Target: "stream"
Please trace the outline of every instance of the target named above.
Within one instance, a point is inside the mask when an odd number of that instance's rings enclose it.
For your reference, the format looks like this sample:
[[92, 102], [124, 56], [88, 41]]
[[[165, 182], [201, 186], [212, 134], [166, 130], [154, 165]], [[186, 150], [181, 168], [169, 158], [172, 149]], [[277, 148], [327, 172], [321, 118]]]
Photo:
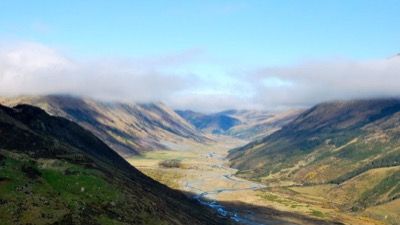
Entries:
[[[202, 189], [204, 180], [190, 181], [185, 181], [185, 189], [197, 194], [193, 198], [201, 204], [213, 209], [217, 212], [219, 216], [231, 219], [239, 224], [248, 225], [277, 225], [288, 224], [288, 223], [273, 220], [258, 222], [250, 218], [251, 214], [241, 213], [233, 209], [228, 209], [224, 206], [219, 203], [211, 197], [226, 192], [234, 192], [250, 190], [256, 190], [266, 187], [259, 183], [254, 182], [245, 180], [238, 178], [233, 175], [234, 173], [231, 168], [225, 167], [221, 161], [220, 163], [212, 164], [211, 163], [210, 167], [217, 168], [225, 170], [225, 173], [219, 174], [215, 176], [207, 177], [203, 179], [218, 180], [226, 180], [234, 184], [233, 187], [237, 184], [245, 185], [245, 187], [237, 188], [216, 187], [211, 190], [206, 191]], [[219, 157], [213, 152], [207, 154], [206, 158], [216, 158], [219, 160], [223, 161], [226, 160], [222, 157]]]
[[[270, 223], [258, 223], [245, 218], [241, 216], [239, 216], [237, 212], [229, 211], [223, 206], [216, 201], [207, 199], [206, 196], [210, 194], [216, 194], [229, 191], [234, 191], [247, 190], [252, 189], [250, 190], [255, 190], [258, 188], [248, 188], [244, 189], [219, 189], [213, 192], [203, 192], [194, 196], [193, 198], [197, 200], [200, 204], [204, 205], [213, 209], [221, 216], [224, 217], [229, 218], [241, 224], [252, 225], [266, 225]], [[193, 187], [189, 187], [191, 186], [187, 184], [188, 189]]]

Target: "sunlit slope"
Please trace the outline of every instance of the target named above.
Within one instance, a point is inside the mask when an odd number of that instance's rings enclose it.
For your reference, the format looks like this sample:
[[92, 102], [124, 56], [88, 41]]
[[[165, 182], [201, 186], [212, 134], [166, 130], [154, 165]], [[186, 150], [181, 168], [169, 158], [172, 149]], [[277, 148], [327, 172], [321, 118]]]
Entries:
[[172, 110], [160, 103], [140, 104], [129, 104], [114, 102], [105, 102], [97, 101], [92, 99], [58, 95], [52, 95], [48, 96], [32, 96], [2, 99], [1, 102], [7, 105], [15, 105], [20, 103], [24, 103], [34, 105], [46, 110], [50, 114], [64, 117], [73, 121], [88, 129], [123, 156], [127, 156], [145, 151], [174, 148], [179, 144], [182, 148], [187, 145], [202, 143], [206, 143], [211, 140], [193, 127], [193, 126], [183, 119]]
[[328, 193], [328, 197], [336, 201], [341, 204], [346, 208], [353, 210], [373, 205], [378, 205], [389, 202], [400, 197], [400, 165], [395, 167], [388, 167], [373, 169], [369, 170], [334, 187]]
[[128, 163], [99, 139], [88, 131], [74, 123], [62, 118], [49, 116], [41, 109], [26, 105], [22, 105], [14, 108], [0, 107], [0, 212], [1, 224], [80, 224], [84, 225], [99, 224], [209, 224], [224, 224], [207, 210], [188, 199], [182, 194], [156, 182], [142, 174]]
[[226, 133], [232, 136], [244, 139], [253, 140], [266, 136], [280, 129], [285, 125], [297, 117], [303, 110], [291, 110], [271, 112], [266, 111], [248, 110], [233, 110], [227, 111], [225, 113], [243, 122], [233, 127]]
[[[280, 130], [259, 141], [253, 142], [245, 146], [231, 151], [229, 156], [233, 167], [240, 169], [239, 175], [270, 182], [293, 184], [319, 184], [330, 183], [344, 185], [348, 182], [359, 184], [368, 183], [368, 191], [364, 194], [370, 198], [361, 197], [346, 201], [356, 208], [374, 205], [393, 200], [399, 197], [399, 185], [400, 181], [398, 173], [377, 175], [380, 179], [373, 181], [361, 179], [363, 175], [370, 178], [371, 169], [391, 167], [400, 165], [400, 101], [396, 99], [376, 99], [339, 102], [333, 102], [320, 104], [306, 111]], [[360, 190], [355, 192], [361, 194], [365, 192]], [[344, 188], [347, 194], [349, 189]]]

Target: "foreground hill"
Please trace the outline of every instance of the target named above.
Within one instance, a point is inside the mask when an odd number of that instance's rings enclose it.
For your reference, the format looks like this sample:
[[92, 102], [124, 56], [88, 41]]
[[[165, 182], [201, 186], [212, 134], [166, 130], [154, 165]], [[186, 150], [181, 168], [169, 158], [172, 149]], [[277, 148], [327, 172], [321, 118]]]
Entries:
[[343, 207], [355, 211], [388, 203], [400, 198], [400, 106], [400, 99], [375, 99], [325, 103], [317, 105], [301, 114], [294, 120], [276, 132], [271, 135], [230, 152], [231, 165], [240, 170], [239, 175], [259, 180], [269, 183], [295, 185], [305, 185], [332, 184], [331, 189], [325, 192], [328, 198], [336, 200], [340, 199]]
[[49, 96], [34, 96], [0, 99], [0, 102], [6, 105], [13, 106], [22, 103], [37, 106], [45, 110], [52, 115], [61, 116], [77, 123], [89, 130], [112, 148], [122, 155], [127, 156], [145, 151], [175, 148], [178, 144], [182, 146], [208, 142], [211, 140], [196, 130], [193, 126], [183, 119], [172, 110], [160, 103], [142, 104], [129, 104], [114, 102], [103, 102], [85, 98], [57, 95], [51, 95]]
[[129, 164], [99, 139], [86, 130], [74, 123], [62, 118], [50, 116], [41, 109], [26, 105], [20, 105], [13, 108], [0, 106], [0, 220], [2, 225], [21, 224], [80, 224], [84, 225], [99, 224], [200, 224], [224, 224], [207, 210], [188, 199], [182, 194], [156, 182], [144, 175]]
[[289, 122], [297, 116], [302, 110], [293, 110], [282, 112], [274, 112], [251, 110], [229, 110], [210, 114], [206, 114], [195, 112], [189, 110], [179, 111], [178, 109], [177, 113], [197, 128], [207, 133], [222, 134], [244, 139], [251, 139], [253, 140], [270, 134]]

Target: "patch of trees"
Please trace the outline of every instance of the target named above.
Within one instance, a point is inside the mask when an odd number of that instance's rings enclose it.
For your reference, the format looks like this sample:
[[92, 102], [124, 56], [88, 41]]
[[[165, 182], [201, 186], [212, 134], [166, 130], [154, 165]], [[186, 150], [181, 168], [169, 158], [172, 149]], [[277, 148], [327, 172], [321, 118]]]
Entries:
[[396, 151], [396, 153], [389, 154], [383, 157], [370, 162], [367, 164], [350, 172], [331, 181], [330, 183], [339, 184], [371, 169], [386, 167], [399, 166], [400, 164], [400, 153]]

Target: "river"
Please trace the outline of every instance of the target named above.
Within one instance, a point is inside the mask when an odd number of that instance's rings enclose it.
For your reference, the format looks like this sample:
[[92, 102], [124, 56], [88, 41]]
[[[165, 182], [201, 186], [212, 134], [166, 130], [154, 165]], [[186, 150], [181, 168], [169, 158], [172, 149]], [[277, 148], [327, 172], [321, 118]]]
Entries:
[[[290, 223], [273, 220], [264, 220], [261, 222], [255, 220], [249, 212], [241, 212], [240, 210], [228, 208], [217, 201], [219, 195], [228, 192], [255, 191], [265, 187], [263, 184], [242, 179], [234, 176], [235, 170], [226, 166], [226, 161], [225, 157], [215, 152], [208, 152], [203, 159], [207, 162], [209, 167], [213, 169], [210, 172], [196, 179], [188, 180], [184, 181], [184, 190], [195, 193], [194, 199], [195, 199], [201, 204], [211, 208], [217, 212], [219, 216], [229, 218], [238, 223], [238, 224], [249, 225], [293, 225]], [[208, 184], [212, 182], [212, 185]]]

